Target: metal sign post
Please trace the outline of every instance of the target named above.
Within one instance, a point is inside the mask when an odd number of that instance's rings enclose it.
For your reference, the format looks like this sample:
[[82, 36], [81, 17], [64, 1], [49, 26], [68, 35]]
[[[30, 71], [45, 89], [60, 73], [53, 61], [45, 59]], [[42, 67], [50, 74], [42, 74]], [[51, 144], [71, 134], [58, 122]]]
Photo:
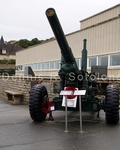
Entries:
[[65, 96], [65, 131], [63, 131], [67, 133], [68, 131], [69, 133], [68, 128], [68, 123], [67, 110], [67, 97], [68, 95], [72, 95], [73, 93], [73, 91], [64, 91], [64, 90], [60, 92], [60, 96], [61, 95]]
[[81, 101], [81, 95], [85, 95], [86, 91], [87, 90], [78, 90], [74, 91], [74, 93], [74, 95], [72, 91], [66, 91], [62, 90], [60, 93], [60, 95], [66, 96], [65, 97], [65, 105], [64, 103], [65, 107], [65, 131], [66, 133], [69, 132], [68, 129], [68, 123], [67, 110], [68, 104], [67, 100], [67, 96], [72, 95], [73, 94], [73, 95], [79, 96], [79, 106], [80, 120], [80, 129], [79, 133], [80, 133], [84, 132], [82, 130], [82, 114]]
[[81, 95], [79, 95], [79, 107], [80, 119], [80, 131], [78, 132], [82, 133], [83, 132], [82, 129], [82, 112], [81, 108], [82, 110], [81, 105]]
[[65, 96], [65, 131], [66, 133], [69, 132], [68, 129], [68, 124], [67, 111], [67, 96]]
[[81, 100], [81, 95], [85, 95], [86, 91], [87, 90], [77, 90], [79, 91], [75, 91], [74, 94], [74, 95], [78, 95], [79, 97], [79, 106], [80, 120], [80, 129], [79, 133], [80, 133], [84, 132], [82, 130], [82, 113]]

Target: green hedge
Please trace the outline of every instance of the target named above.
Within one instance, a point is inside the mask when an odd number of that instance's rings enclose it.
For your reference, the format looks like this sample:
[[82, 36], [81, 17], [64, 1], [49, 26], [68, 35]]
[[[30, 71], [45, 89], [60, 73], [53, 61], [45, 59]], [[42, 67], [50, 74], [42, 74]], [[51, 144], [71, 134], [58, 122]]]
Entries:
[[14, 59], [0, 59], [0, 64], [15, 64], [16, 62], [16, 60]]

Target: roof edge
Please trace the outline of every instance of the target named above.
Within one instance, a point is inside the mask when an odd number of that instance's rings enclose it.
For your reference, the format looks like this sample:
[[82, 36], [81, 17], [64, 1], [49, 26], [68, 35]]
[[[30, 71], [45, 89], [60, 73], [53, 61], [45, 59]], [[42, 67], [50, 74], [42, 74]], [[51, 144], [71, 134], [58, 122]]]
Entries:
[[91, 18], [98, 15], [103, 13], [107, 11], [117, 7], [120, 6], [120, 3], [114, 6], [104, 10], [98, 13], [96, 13], [96, 14], [86, 18], [79, 21], [80, 22], [82, 22]]

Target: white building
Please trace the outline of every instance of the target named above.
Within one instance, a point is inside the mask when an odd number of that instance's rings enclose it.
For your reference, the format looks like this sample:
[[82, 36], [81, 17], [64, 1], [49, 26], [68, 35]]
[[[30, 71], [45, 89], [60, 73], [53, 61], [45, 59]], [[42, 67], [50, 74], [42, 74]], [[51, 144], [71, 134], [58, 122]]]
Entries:
[[[90, 17], [80, 21], [80, 26], [81, 26], [80, 30], [77, 31], [66, 35], [66, 37], [76, 59], [79, 67], [80, 69], [81, 63], [81, 52], [83, 48], [83, 39], [87, 39], [88, 61], [88, 71], [90, 70], [92, 65], [98, 65], [107, 66], [108, 68], [108, 75], [111, 76], [115, 75], [116, 76], [120, 76], [120, 4], [117, 5]], [[16, 75], [23, 75], [24, 73], [24, 67], [27, 66], [31, 66], [37, 76], [41, 76], [57, 75], [58, 71], [60, 67], [60, 60], [61, 58], [60, 49], [58, 45], [56, 40], [52, 37], [51, 40], [45, 42], [45, 43], [37, 45], [27, 49], [25, 49], [16, 53]], [[64, 26], [63, 29], [64, 31]]]

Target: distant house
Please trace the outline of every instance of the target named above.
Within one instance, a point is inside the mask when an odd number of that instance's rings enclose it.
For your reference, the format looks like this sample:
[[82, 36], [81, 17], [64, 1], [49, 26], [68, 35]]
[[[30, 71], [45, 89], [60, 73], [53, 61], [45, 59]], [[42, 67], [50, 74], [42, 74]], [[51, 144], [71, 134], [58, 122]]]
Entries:
[[0, 59], [16, 59], [16, 52], [22, 49], [23, 49], [20, 45], [16, 43], [17, 44], [12, 44], [8, 42], [5, 42], [3, 36], [1, 36], [0, 43]]
[[3, 38], [3, 36], [1, 36], [0, 43], [0, 75], [2, 75], [4, 73], [8, 73], [10, 76], [10, 74], [14, 74], [15, 72], [15, 64], [16, 56], [16, 52], [22, 49], [23, 49], [20, 45], [16, 43], [15, 45], [15, 43], [5, 42]]

